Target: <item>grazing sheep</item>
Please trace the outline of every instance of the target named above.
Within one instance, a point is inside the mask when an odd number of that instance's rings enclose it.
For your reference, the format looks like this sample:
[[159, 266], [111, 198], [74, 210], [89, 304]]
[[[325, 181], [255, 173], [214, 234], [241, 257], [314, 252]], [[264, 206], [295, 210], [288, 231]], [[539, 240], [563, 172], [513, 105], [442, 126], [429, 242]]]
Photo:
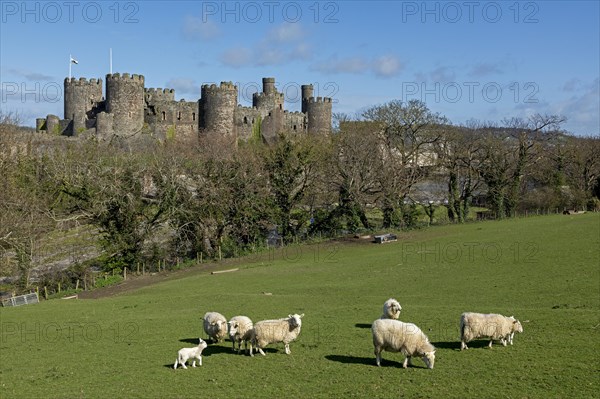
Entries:
[[186, 364], [187, 360], [191, 358], [194, 359], [191, 367], [196, 367], [195, 363], [197, 358], [199, 366], [202, 366], [202, 359], [201, 354], [203, 350], [207, 347], [207, 343], [200, 338], [199, 339], [199, 344], [197, 347], [187, 348], [183, 348], [178, 351], [178, 356], [174, 365], [173, 368], [176, 369], [179, 363], [184, 369], [187, 369]]
[[435, 348], [429, 341], [428, 337], [414, 324], [391, 319], [378, 319], [373, 322], [372, 329], [374, 351], [377, 366], [380, 366], [381, 360], [381, 352], [384, 350], [391, 352], [402, 352], [406, 357], [403, 363], [403, 368], [407, 368], [408, 365], [412, 365], [412, 356], [420, 356], [426, 364], [427, 368], [433, 369], [435, 361]]
[[252, 344], [251, 343], [252, 338], [254, 333], [252, 320], [245, 316], [233, 316], [228, 323], [229, 336], [232, 342], [233, 346], [233, 350], [235, 351], [236, 341], [238, 344], [238, 348], [237, 352], [240, 353], [242, 343], [243, 341], [246, 351], [248, 350], [248, 343]]
[[460, 323], [461, 339], [461, 350], [468, 349], [467, 343], [478, 338], [490, 338], [488, 347], [492, 348], [493, 340], [499, 340], [505, 347], [508, 342], [512, 344], [514, 333], [523, 331], [521, 323], [512, 316], [508, 317], [498, 314], [484, 314], [478, 313], [466, 312], [461, 315]]
[[227, 335], [227, 321], [225, 317], [221, 314], [217, 312], [207, 312], [203, 318], [203, 325], [205, 333], [209, 336], [212, 342], [222, 342]]
[[398, 301], [396, 299], [390, 298], [384, 303], [383, 308], [383, 315], [380, 317], [383, 319], [398, 319], [400, 315], [402, 308]]
[[282, 319], [274, 320], [265, 320], [257, 322], [254, 326], [254, 335], [250, 349], [251, 356], [253, 356], [252, 345], [253, 345], [257, 348], [261, 355], [266, 356], [262, 349], [269, 344], [283, 342], [285, 345], [285, 353], [290, 355], [289, 343], [295, 340], [298, 336], [301, 330], [301, 319], [304, 315], [294, 314]]

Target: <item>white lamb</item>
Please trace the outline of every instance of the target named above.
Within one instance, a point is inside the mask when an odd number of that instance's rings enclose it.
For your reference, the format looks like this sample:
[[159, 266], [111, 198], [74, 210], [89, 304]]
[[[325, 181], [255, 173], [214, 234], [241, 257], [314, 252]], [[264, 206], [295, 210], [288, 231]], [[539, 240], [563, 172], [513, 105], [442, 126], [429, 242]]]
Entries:
[[400, 315], [402, 308], [398, 301], [394, 298], [390, 298], [384, 303], [383, 308], [383, 315], [380, 317], [383, 319], [398, 319]]
[[[289, 343], [295, 340], [301, 332], [301, 319], [304, 315], [294, 314], [282, 319], [274, 320], [266, 320], [260, 321], [254, 324], [254, 336], [251, 343], [257, 348], [261, 355], [266, 356], [262, 349], [269, 344], [283, 342], [285, 346], [285, 353], [290, 355]], [[251, 344], [250, 351], [251, 356], [253, 356], [252, 346]]]
[[376, 319], [372, 325], [372, 330], [374, 350], [377, 366], [380, 366], [381, 360], [381, 353], [383, 350], [391, 352], [402, 352], [406, 357], [403, 363], [403, 368], [407, 368], [407, 366], [412, 364], [412, 356], [420, 356], [430, 370], [434, 367], [435, 359], [435, 348], [429, 341], [428, 337], [414, 324], [391, 319]]
[[194, 359], [191, 367], [196, 367], [195, 363], [197, 358], [199, 366], [202, 366], [202, 359], [201, 354], [203, 350], [207, 347], [207, 343], [200, 338], [199, 339], [199, 345], [195, 347], [189, 348], [183, 348], [178, 351], [178, 356], [175, 363], [173, 368], [176, 369], [179, 363], [184, 369], [187, 369], [186, 364], [189, 358]]
[[227, 335], [227, 321], [225, 317], [221, 314], [217, 312], [207, 312], [203, 318], [203, 325], [205, 333], [211, 338], [212, 342], [222, 342]]
[[520, 322], [512, 316], [508, 317], [498, 314], [486, 314], [467, 312], [461, 315], [460, 323], [461, 341], [461, 350], [468, 349], [467, 343], [478, 338], [490, 338], [488, 347], [492, 348], [493, 340], [499, 340], [505, 347], [509, 343], [512, 345], [514, 334], [516, 332], [523, 333], [523, 328]]
[[229, 337], [232, 342], [234, 352], [236, 349], [236, 341], [238, 344], [238, 348], [237, 352], [240, 353], [242, 343], [243, 341], [246, 351], [248, 350], [248, 342], [251, 345], [252, 338], [254, 333], [252, 320], [245, 316], [235, 316], [230, 319], [228, 323]]

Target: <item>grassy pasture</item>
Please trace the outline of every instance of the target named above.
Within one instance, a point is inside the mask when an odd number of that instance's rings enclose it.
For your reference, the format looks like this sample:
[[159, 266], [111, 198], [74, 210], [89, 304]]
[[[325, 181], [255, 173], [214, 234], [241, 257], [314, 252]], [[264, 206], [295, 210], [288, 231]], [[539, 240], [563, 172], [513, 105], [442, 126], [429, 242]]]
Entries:
[[[600, 311], [600, 214], [562, 215], [438, 227], [400, 234], [398, 242], [382, 245], [346, 242], [335, 242], [288, 248], [250, 257], [237, 272], [214, 275], [203, 273], [154, 285], [116, 297], [96, 300], [56, 300], [30, 306], [0, 309], [0, 398], [58, 397], [62, 398], [115, 397], [169, 398], [198, 396], [215, 398], [262, 397], [373, 397], [540, 398], [595, 397], [599, 393]], [[287, 357], [281, 344], [270, 347], [266, 357], [252, 357], [233, 354], [230, 341], [205, 348], [202, 368], [172, 369], [178, 348], [195, 345], [202, 332], [201, 316], [211, 309], [228, 316], [245, 313], [255, 321], [305, 312], [302, 332]], [[411, 369], [401, 369], [403, 355], [384, 352], [382, 367], [376, 368], [369, 324], [380, 315], [383, 302], [393, 296], [404, 306], [400, 319], [418, 324], [438, 349], [434, 370], [427, 370], [419, 358]], [[523, 323], [525, 333], [516, 335], [514, 346], [485, 348], [486, 341], [472, 341], [469, 351], [459, 352], [458, 323], [462, 311], [497, 312], [518, 317]]]

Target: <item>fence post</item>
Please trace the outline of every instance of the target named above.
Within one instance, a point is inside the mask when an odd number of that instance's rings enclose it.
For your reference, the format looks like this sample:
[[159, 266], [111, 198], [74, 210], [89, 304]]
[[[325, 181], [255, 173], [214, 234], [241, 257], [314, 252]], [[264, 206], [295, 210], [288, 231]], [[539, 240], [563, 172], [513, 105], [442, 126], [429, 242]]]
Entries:
[[62, 283], [58, 282], [58, 293], [62, 292], [61, 291], [61, 284]]
[[127, 278], [127, 267], [125, 267], [124, 269], [124, 273], [123, 275], [125, 281]]
[[48, 295], [47, 286], [44, 286], [44, 296], [46, 300], [48, 299]]
[[74, 289], [78, 290], [79, 288], [80, 281], [78, 278], [76, 281], [76, 288]]

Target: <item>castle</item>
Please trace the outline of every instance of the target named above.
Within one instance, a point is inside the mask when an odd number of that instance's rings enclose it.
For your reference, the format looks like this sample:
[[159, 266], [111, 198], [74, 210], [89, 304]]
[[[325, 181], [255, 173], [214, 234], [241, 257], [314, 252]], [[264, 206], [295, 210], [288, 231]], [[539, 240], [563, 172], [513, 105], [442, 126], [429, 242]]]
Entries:
[[238, 106], [238, 88], [230, 82], [223, 82], [218, 86], [214, 84], [201, 86], [201, 98], [197, 101], [176, 101], [174, 89], [144, 88], [144, 75], [115, 73], [106, 75], [106, 97], [103, 97], [102, 79], [64, 78], [64, 120], [54, 115], [36, 119], [36, 131], [69, 136], [92, 134], [101, 137], [130, 137], [143, 133], [162, 139], [183, 135], [213, 134], [227, 135], [246, 140], [254, 137], [270, 143], [280, 133], [330, 134], [332, 125], [332, 100], [327, 97], [313, 97], [313, 85], [301, 85], [302, 106], [300, 112], [291, 112], [284, 110], [284, 95], [276, 90], [274, 78], [262, 78], [262, 92], [253, 93], [252, 107]]

